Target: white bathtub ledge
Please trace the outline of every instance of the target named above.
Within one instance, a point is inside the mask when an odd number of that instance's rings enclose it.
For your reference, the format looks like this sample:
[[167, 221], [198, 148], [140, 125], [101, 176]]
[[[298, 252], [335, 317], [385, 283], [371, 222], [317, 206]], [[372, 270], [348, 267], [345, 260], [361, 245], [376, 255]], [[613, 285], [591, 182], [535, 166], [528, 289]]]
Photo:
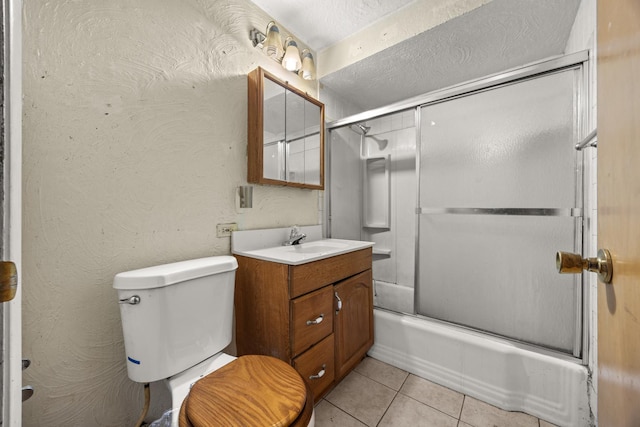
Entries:
[[591, 425], [588, 394], [588, 372], [586, 367], [574, 362], [520, 348], [513, 344], [483, 337], [465, 330], [415, 317], [375, 309], [374, 314], [375, 342], [368, 354], [375, 358], [452, 389], [506, 410], [525, 412], [560, 426], [572, 426], [581, 427]]

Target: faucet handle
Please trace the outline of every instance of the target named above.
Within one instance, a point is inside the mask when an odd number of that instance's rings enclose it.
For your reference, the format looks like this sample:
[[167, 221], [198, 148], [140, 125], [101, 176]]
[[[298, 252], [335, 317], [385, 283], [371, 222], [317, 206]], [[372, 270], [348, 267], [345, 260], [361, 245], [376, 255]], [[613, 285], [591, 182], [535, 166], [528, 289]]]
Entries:
[[299, 231], [298, 226], [294, 225], [291, 230], [290, 234], [290, 238], [293, 238], [299, 234]]

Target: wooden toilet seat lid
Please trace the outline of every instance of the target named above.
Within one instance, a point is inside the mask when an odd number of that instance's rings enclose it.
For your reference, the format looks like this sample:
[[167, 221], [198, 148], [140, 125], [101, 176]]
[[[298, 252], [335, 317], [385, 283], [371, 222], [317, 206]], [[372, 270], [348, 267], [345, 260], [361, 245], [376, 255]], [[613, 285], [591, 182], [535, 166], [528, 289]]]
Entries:
[[294, 423], [305, 406], [308, 397], [306, 385], [296, 370], [285, 362], [270, 356], [251, 355], [243, 356], [213, 372], [195, 383], [182, 405], [180, 413], [180, 426], [206, 427], [221, 426], [288, 426]]

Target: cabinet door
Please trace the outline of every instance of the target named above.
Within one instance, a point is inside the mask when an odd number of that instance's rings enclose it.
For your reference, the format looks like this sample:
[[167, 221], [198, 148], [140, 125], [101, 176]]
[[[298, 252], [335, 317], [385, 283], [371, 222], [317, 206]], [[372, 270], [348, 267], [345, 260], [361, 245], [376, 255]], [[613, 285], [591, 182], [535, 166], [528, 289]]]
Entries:
[[263, 184], [279, 185], [324, 190], [324, 105], [304, 92], [292, 86], [259, 67], [248, 74], [248, 144], [247, 148], [248, 166], [248, 182]]
[[370, 269], [334, 285], [336, 309], [335, 328], [336, 374], [336, 381], [344, 376], [359, 363], [373, 343], [373, 307], [372, 274]]

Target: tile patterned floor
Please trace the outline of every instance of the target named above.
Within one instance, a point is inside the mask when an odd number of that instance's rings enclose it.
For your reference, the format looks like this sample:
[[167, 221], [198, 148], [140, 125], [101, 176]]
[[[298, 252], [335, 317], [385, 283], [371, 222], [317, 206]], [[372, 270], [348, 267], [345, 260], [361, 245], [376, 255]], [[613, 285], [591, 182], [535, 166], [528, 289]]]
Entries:
[[316, 427], [391, 427], [414, 426], [437, 427], [553, 427], [554, 425], [527, 414], [519, 412], [507, 412], [478, 400], [433, 383], [375, 359], [367, 357], [356, 368], [316, 405]]

